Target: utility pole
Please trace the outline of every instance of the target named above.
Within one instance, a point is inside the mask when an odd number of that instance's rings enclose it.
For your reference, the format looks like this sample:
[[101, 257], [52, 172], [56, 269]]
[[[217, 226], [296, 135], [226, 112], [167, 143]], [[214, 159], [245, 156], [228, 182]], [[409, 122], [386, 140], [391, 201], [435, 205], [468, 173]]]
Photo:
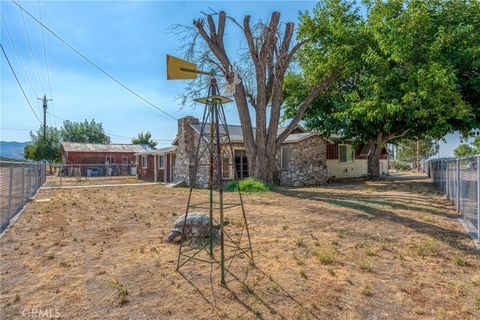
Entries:
[[46, 138], [46, 127], [47, 129], [46, 120], [46, 116], [48, 104], [49, 101], [52, 101], [52, 99], [47, 99], [46, 95], [45, 94], [43, 98], [36, 98], [39, 100], [43, 102], [43, 136], [45, 140]]

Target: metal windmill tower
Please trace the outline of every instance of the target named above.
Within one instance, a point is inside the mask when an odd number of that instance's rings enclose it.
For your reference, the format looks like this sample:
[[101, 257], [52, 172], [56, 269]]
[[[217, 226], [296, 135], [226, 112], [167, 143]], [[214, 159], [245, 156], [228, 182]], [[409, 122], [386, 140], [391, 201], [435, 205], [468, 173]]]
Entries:
[[[205, 105], [195, 151], [195, 157], [193, 170], [190, 180], [190, 188], [181, 236], [176, 271], [192, 260], [220, 266], [221, 283], [225, 284], [225, 277], [235, 257], [246, 257], [253, 262], [253, 253], [246, 215], [241, 192], [238, 187], [238, 192], [235, 197], [230, 193], [227, 200], [224, 192], [226, 172], [230, 174], [234, 181], [238, 181], [235, 159], [229, 131], [223, 107], [224, 104], [232, 102], [229, 98], [220, 95], [214, 71], [209, 72], [198, 70], [195, 64], [167, 55], [167, 79], [195, 79], [198, 74], [210, 76], [210, 83], [207, 96], [194, 100]], [[208, 211], [209, 219], [208, 238], [198, 238], [186, 225], [189, 213], [199, 209]], [[192, 194], [196, 191], [197, 177], [200, 171], [208, 175], [208, 200], [192, 203]], [[226, 228], [226, 217], [233, 218], [232, 223]]]

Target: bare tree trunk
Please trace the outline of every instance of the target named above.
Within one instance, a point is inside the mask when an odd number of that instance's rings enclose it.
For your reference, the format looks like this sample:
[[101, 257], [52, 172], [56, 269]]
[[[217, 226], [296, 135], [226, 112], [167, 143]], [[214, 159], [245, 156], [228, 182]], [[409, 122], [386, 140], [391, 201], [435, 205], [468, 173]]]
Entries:
[[[305, 42], [298, 42], [291, 49], [290, 47], [294, 33], [294, 23], [290, 22], [286, 23], [284, 30], [280, 30], [280, 12], [273, 12], [269, 23], [264, 25], [264, 29], [260, 36], [251, 31], [250, 16], [245, 16], [242, 26], [232, 19], [243, 31], [255, 72], [255, 88], [250, 88], [242, 81], [235, 86], [235, 92], [234, 96], [242, 128], [246, 152], [249, 164], [250, 175], [269, 183], [273, 182], [273, 174], [275, 167], [275, 158], [276, 152], [286, 138], [297, 125], [303, 116], [306, 109], [310, 104], [336, 77], [337, 71], [330, 75], [321, 83], [314, 87], [305, 100], [299, 105], [297, 113], [283, 132], [278, 136], [278, 128], [283, 100], [283, 81], [289, 65], [295, 54]], [[229, 58], [224, 45], [224, 34], [227, 16], [225, 12], [221, 10], [218, 14], [217, 26], [211, 14], [207, 15], [206, 22], [202, 19], [195, 20], [194, 25], [200, 36], [206, 43], [211, 53], [216, 59], [215, 65], [220, 68], [228, 83], [232, 84], [234, 76]], [[250, 105], [255, 111], [255, 135], [254, 133], [249, 109]], [[270, 114], [268, 118], [267, 111], [270, 107]]]

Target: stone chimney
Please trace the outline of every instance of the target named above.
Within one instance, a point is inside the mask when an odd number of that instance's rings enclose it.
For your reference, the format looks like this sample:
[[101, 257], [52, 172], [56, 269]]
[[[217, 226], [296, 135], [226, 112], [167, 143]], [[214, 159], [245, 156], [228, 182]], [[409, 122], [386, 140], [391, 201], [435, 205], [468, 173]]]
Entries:
[[187, 116], [178, 120], [178, 142], [176, 154], [176, 160], [175, 164], [176, 176], [179, 181], [184, 181], [188, 185], [190, 184], [191, 178], [193, 174], [193, 169], [195, 161], [195, 144], [197, 143], [196, 136], [198, 140], [198, 136], [190, 125], [194, 124], [199, 124], [199, 119], [192, 116]]

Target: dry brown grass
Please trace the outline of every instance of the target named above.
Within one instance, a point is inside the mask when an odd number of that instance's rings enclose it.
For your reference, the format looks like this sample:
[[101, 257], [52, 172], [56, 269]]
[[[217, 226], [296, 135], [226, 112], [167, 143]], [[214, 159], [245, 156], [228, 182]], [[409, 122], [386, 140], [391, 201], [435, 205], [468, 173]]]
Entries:
[[[219, 286], [218, 270], [214, 270], [213, 286], [209, 277], [210, 266], [196, 263], [186, 265], [181, 274], [174, 271], [178, 247], [164, 242], [172, 223], [184, 209], [187, 190], [152, 186], [43, 191], [38, 195], [52, 201], [31, 203], [22, 215], [1, 239], [1, 292], [0, 303], [2, 319], [19, 319], [24, 309], [41, 309], [58, 308], [62, 319], [326, 319], [478, 319], [480, 315], [480, 262], [451, 205], [424, 180], [337, 183], [320, 188], [283, 189], [268, 193], [244, 195], [252, 236], [256, 267], [241, 258], [232, 270], [238, 279], [228, 276], [228, 287]], [[227, 228], [235, 228], [237, 223], [233, 223]]]

